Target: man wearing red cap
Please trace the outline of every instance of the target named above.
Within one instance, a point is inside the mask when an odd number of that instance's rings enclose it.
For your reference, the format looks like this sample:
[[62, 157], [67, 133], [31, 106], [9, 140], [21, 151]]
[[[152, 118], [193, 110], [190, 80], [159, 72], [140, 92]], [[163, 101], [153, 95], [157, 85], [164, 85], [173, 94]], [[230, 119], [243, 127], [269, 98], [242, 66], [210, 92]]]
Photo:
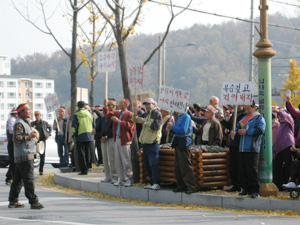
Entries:
[[19, 116], [14, 125], [13, 131], [14, 153], [14, 160], [16, 164], [15, 173], [13, 181], [11, 185], [9, 196], [9, 208], [24, 208], [24, 205], [18, 202], [19, 194], [22, 187], [24, 184], [25, 195], [28, 199], [31, 205], [31, 209], [41, 209], [45, 207], [41, 204], [40, 204], [34, 190], [34, 156], [36, 153], [36, 140], [35, 140], [38, 135], [37, 130], [33, 131], [28, 120], [30, 118], [31, 114], [28, 104], [20, 104], [17, 109]]
[[52, 128], [48, 123], [48, 122], [41, 119], [41, 112], [39, 111], [35, 111], [34, 113], [36, 120], [32, 122], [31, 121], [31, 126], [35, 128], [39, 133], [39, 138], [38, 143], [43, 142], [44, 146], [44, 149], [39, 149], [40, 158], [40, 162], [39, 171], [40, 175], [43, 175], [43, 169], [45, 160], [46, 148], [46, 141], [51, 134], [52, 130]]
[[16, 108], [13, 108], [10, 113], [10, 115], [11, 115], [7, 121], [6, 127], [6, 131], [8, 142], [7, 146], [9, 158], [9, 168], [6, 174], [6, 185], [10, 185], [12, 181], [14, 175], [15, 167], [14, 159], [14, 155], [13, 150], [14, 152], [13, 145], [13, 127], [15, 122], [18, 117], [18, 114]]
[[130, 146], [134, 137], [135, 125], [132, 121], [132, 112], [128, 111], [129, 103], [128, 99], [122, 99], [119, 104], [120, 110], [122, 111], [107, 111], [107, 98], [104, 101], [104, 106], [103, 111], [105, 116], [108, 120], [113, 122], [113, 136], [115, 143], [115, 160], [117, 172], [120, 180], [114, 183], [115, 186], [120, 186], [124, 184], [125, 187], [129, 187], [132, 186], [133, 180], [132, 182], [133, 177], [132, 170], [131, 155]]

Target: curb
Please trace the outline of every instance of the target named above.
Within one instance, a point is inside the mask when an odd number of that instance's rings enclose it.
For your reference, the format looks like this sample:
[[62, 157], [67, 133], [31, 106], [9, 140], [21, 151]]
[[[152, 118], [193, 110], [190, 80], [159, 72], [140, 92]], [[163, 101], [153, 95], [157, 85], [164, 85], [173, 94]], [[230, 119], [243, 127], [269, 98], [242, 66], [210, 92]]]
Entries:
[[54, 173], [54, 182], [59, 185], [79, 190], [93, 192], [98, 192], [115, 197], [122, 197], [126, 199], [148, 201], [158, 203], [167, 203], [186, 204], [184, 205], [192, 204], [204, 206], [217, 207], [232, 209], [259, 210], [269, 210], [276, 211], [274, 210], [286, 211], [290, 210], [300, 212], [300, 201], [276, 199], [269, 199], [259, 198], [255, 199], [240, 197], [236, 197], [221, 195], [217, 195], [198, 193], [190, 194], [190, 195], [183, 193], [177, 193], [167, 190], [161, 190], [157, 191], [153, 190], [145, 189], [138, 187], [118, 187], [105, 183], [100, 183], [100, 181], [94, 181], [82, 180], [75, 178], [69, 178], [66, 174]]

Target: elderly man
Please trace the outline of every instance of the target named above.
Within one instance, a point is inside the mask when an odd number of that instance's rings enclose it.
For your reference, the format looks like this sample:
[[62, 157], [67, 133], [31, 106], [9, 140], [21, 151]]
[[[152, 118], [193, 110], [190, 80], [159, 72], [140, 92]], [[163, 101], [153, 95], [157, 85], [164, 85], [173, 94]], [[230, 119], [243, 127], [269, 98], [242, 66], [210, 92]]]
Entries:
[[160, 112], [154, 107], [154, 100], [150, 98], [146, 98], [142, 105], [145, 105], [146, 112], [142, 113], [141, 111], [137, 116], [139, 110], [136, 106], [133, 117], [133, 122], [138, 123], [143, 125], [139, 138], [139, 142], [143, 145], [143, 153], [144, 163], [148, 176], [150, 179], [150, 183], [143, 188], [148, 189], [159, 190], [160, 188], [159, 183], [160, 185], [159, 162], [159, 145], [161, 137], [162, 121], [162, 116]]
[[75, 136], [76, 138], [76, 143], [78, 154], [79, 161], [79, 165], [81, 172], [77, 175], [87, 175], [88, 173], [91, 158], [90, 149], [91, 143], [94, 139], [95, 130], [94, 125], [94, 119], [92, 115], [85, 107], [85, 103], [82, 101], [78, 101], [77, 104], [78, 109], [74, 115], [73, 114], [72, 124], [72, 128], [71, 137]]
[[39, 138], [38, 142], [43, 142], [44, 144], [44, 149], [40, 149], [39, 153], [40, 155], [40, 159], [39, 174], [42, 175], [43, 175], [43, 169], [45, 160], [46, 148], [46, 141], [51, 134], [52, 130], [51, 126], [48, 123], [48, 122], [41, 119], [41, 112], [39, 111], [35, 111], [34, 113], [36, 120], [36, 121], [31, 122], [31, 126], [35, 128], [39, 133]]
[[191, 118], [188, 114], [177, 113], [179, 114], [179, 116], [175, 125], [174, 126], [172, 122], [168, 122], [166, 130], [175, 133], [175, 137], [172, 143], [172, 147], [175, 148], [175, 175], [177, 183], [177, 188], [172, 191], [175, 192], [185, 192], [186, 194], [190, 194], [196, 192], [196, 186], [193, 171], [189, 146], [192, 144], [192, 138], [193, 130]]
[[67, 124], [67, 120], [65, 117], [65, 109], [64, 107], [60, 107], [58, 113], [58, 119], [56, 120], [54, 120], [53, 126], [53, 130], [55, 130], [56, 131], [55, 140], [57, 144], [58, 154], [58, 155], [60, 159], [60, 167], [64, 167], [68, 166], [69, 162], [69, 151], [68, 146], [65, 141], [65, 132]]
[[18, 202], [19, 193], [24, 183], [25, 195], [28, 199], [31, 205], [31, 209], [41, 209], [45, 207], [41, 204], [40, 204], [34, 190], [34, 156], [36, 153], [36, 138], [38, 134], [36, 131], [32, 131], [32, 127], [30, 126], [29, 119], [31, 115], [31, 112], [27, 104], [20, 104], [17, 109], [19, 116], [14, 125], [13, 133], [14, 151], [14, 160], [16, 164], [15, 173], [13, 181], [11, 185], [9, 196], [9, 208], [24, 208], [24, 205]]
[[213, 106], [217, 111], [216, 116], [216, 118], [220, 118], [218, 117], [220, 116], [224, 117], [223, 109], [219, 107], [219, 98], [215, 96], [212, 96], [210, 99], [209, 104]]
[[16, 108], [13, 108], [10, 113], [10, 116], [8, 120], [7, 121], [6, 127], [6, 131], [8, 142], [7, 147], [9, 158], [9, 168], [6, 174], [6, 185], [10, 185], [12, 182], [12, 180], [14, 175], [15, 167], [14, 159], [13, 136], [13, 127], [15, 122], [18, 117], [18, 114]]
[[104, 101], [104, 106], [103, 111], [105, 116], [108, 120], [113, 122], [113, 134], [115, 145], [115, 159], [117, 172], [119, 177], [118, 181], [113, 184], [116, 186], [120, 186], [124, 184], [125, 187], [131, 187], [133, 182], [133, 177], [130, 146], [134, 137], [135, 125], [132, 121], [132, 113], [127, 109], [130, 103], [127, 99], [123, 99], [119, 102], [119, 106], [121, 111], [117, 110], [118, 111], [107, 111], [107, 98]]

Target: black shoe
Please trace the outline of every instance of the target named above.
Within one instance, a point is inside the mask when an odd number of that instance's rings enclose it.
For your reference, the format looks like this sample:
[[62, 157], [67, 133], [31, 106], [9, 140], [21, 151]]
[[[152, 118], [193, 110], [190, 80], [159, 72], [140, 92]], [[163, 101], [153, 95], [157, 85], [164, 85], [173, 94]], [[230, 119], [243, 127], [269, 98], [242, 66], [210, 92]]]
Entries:
[[241, 190], [241, 188], [238, 188], [234, 186], [232, 186], [232, 187], [226, 190], [226, 192], [240, 192]]
[[39, 175], [43, 175], [43, 172], [39, 172]]
[[176, 193], [179, 192], [184, 192], [188, 190], [185, 188], [177, 188], [172, 190], [172, 191]]
[[252, 193], [251, 196], [251, 198], [259, 198], [259, 194], [257, 193]]
[[24, 208], [24, 204], [22, 204], [18, 202], [10, 202], [8, 206], [8, 208]]
[[42, 203], [37, 202], [38, 203], [31, 204], [31, 209], [41, 209], [45, 207], [41, 204]]
[[249, 193], [243, 190], [243, 191], [238, 194], [241, 196], [245, 196], [249, 194]]
[[197, 192], [193, 189], [188, 188], [185, 192], [185, 194], [191, 194]]
[[88, 175], [88, 173], [86, 172], [82, 172], [78, 173], [78, 175]]

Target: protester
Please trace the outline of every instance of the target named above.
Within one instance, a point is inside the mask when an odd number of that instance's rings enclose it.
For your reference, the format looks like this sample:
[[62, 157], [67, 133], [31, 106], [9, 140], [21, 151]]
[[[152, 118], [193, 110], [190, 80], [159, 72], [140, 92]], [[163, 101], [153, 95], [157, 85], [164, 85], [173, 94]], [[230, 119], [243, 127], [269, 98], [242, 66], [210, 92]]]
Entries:
[[75, 170], [75, 148], [74, 142], [71, 135], [72, 127], [72, 122], [71, 107], [69, 107], [68, 110], [68, 117], [66, 125], [65, 136], [65, 143], [67, 144], [69, 151], [69, 155], [71, 159], [71, 164], [69, 166]]
[[[284, 111], [278, 111], [278, 119], [280, 123], [280, 126], [277, 131], [276, 136], [275, 142], [273, 146], [274, 161], [273, 162], [273, 180], [279, 190], [282, 190], [282, 185], [288, 182], [290, 171], [290, 165], [292, 161], [291, 147], [295, 145], [294, 130], [294, 122], [292, 118], [289, 114]], [[282, 169], [284, 165], [284, 170]]]
[[[166, 127], [168, 122], [174, 122], [175, 120], [173, 116], [170, 116], [169, 112], [165, 110], [161, 109], [160, 111], [162, 116], [162, 128], [161, 133], [162, 131], [161, 139], [160, 143], [162, 144], [171, 143], [174, 135], [170, 132], [167, 132]], [[167, 135], [168, 137], [168, 142], [167, 139]]]
[[32, 122], [31, 121], [31, 126], [35, 128], [39, 133], [39, 138], [38, 143], [43, 142], [44, 149], [39, 149], [40, 161], [39, 170], [39, 174], [42, 175], [43, 175], [43, 169], [45, 161], [46, 149], [46, 141], [51, 134], [52, 130], [52, 128], [48, 123], [48, 122], [41, 119], [41, 112], [39, 111], [35, 111], [34, 113], [36, 120]]
[[215, 115], [218, 111], [211, 105], [209, 105], [205, 110], [205, 115], [206, 121], [205, 123], [200, 129], [194, 128], [196, 130], [195, 133], [199, 135], [201, 139], [200, 143], [203, 145], [217, 146], [221, 146], [223, 136], [222, 129], [222, 128], [219, 122], [215, 119]]
[[35, 140], [38, 135], [37, 131], [32, 131], [32, 127], [30, 126], [29, 119], [31, 115], [31, 112], [27, 104], [20, 104], [17, 108], [19, 118], [15, 122], [13, 130], [14, 156], [15, 168], [15, 172], [12, 184], [11, 184], [9, 196], [9, 208], [24, 208], [24, 205], [18, 201], [20, 191], [23, 185], [25, 190], [25, 195], [28, 199], [31, 205], [31, 209], [41, 209], [45, 207], [41, 204], [40, 204], [34, 190], [34, 156], [36, 153], [36, 140]]
[[150, 183], [143, 188], [147, 189], [158, 190], [160, 189], [160, 184], [159, 161], [159, 146], [161, 137], [162, 121], [162, 115], [154, 106], [154, 100], [150, 98], [146, 98], [142, 105], [145, 105], [146, 112], [138, 115], [139, 108], [135, 108], [134, 113], [132, 120], [136, 123], [143, 124], [142, 130], [139, 137], [139, 141], [143, 147], [143, 155], [144, 163], [147, 174], [150, 179]]
[[54, 129], [56, 133], [55, 136], [55, 140], [57, 144], [58, 154], [58, 155], [60, 159], [60, 167], [67, 167], [69, 163], [69, 151], [68, 146], [65, 142], [65, 132], [67, 123], [67, 119], [65, 117], [65, 109], [64, 107], [60, 107], [58, 111], [58, 119], [56, 120], [54, 120], [53, 127], [53, 131]]
[[9, 159], [9, 166], [8, 170], [6, 174], [6, 179], [5, 181], [6, 185], [10, 185], [14, 176], [15, 169], [14, 156], [13, 137], [13, 127], [15, 122], [18, 117], [18, 114], [16, 108], [13, 108], [10, 113], [10, 116], [6, 124], [6, 128], [7, 142], [8, 140], [7, 147]]
[[175, 169], [175, 175], [177, 183], [177, 188], [172, 191], [175, 192], [185, 192], [186, 194], [190, 194], [196, 192], [196, 186], [193, 171], [191, 159], [191, 155], [189, 147], [192, 143], [192, 135], [193, 131], [191, 117], [187, 114], [183, 113], [179, 113], [178, 112], [179, 116], [175, 125], [174, 126], [172, 122], [168, 122], [166, 129], [176, 134], [172, 143], [172, 147], [175, 148], [175, 161], [174, 165]]
[[128, 111], [129, 103], [128, 99], [123, 99], [119, 102], [119, 106], [121, 111], [107, 111], [107, 99], [104, 100], [104, 106], [103, 110], [104, 114], [108, 120], [113, 122], [113, 134], [115, 145], [115, 157], [116, 167], [118, 174], [119, 180], [113, 184], [116, 186], [121, 186], [124, 184], [125, 187], [131, 187], [133, 183], [133, 178], [131, 158], [131, 153], [130, 146], [134, 137], [135, 125], [132, 121], [132, 112]]
[[[229, 138], [229, 168], [232, 187], [225, 191], [229, 192], [241, 191], [241, 172], [239, 160], [239, 147], [240, 135], [235, 135], [234, 138], [235, 139]], [[222, 126], [223, 126], [230, 131], [230, 132], [235, 130], [234, 123], [234, 116], [232, 116], [229, 121], [229, 122], [225, 120], [225, 119], [220, 122]], [[237, 106], [237, 112], [236, 123], [237, 125], [240, 121], [246, 114], [242, 105]]]
[[[290, 97], [287, 96], [286, 99], [286, 105], [287, 109], [291, 114], [294, 117], [295, 121], [300, 120], [300, 112], [297, 111], [294, 107], [290, 100]], [[298, 149], [300, 146], [300, 133], [299, 131], [300, 127], [299, 123], [296, 124], [297, 128], [296, 130], [295, 128], [295, 134], [297, 131], [297, 135], [295, 140], [295, 144]]]
[[295, 146], [292, 146], [290, 150], [291, 150], [294, 159], [291, 163], [290, 170], [290, 174], [289, 183], [281, 185], [284, 187], [282, 188], [295, 188], [299, 189], [300, 188], [300, 184], [297, 186], [296, 184], [297, 180], [300, 181], [300, 169], [299, 171], [300, 165], [300, 148], [296, 148]]
[[274, 112], [272, 112], [272, 146], [274, 145], [276, 138], [276, 134], [278, 129], [280, 125], [280, 124], [277, 118], [277, 114]]
[[215, 96], [212, 96], [210, 99], [209, 104], [214, 107], [217, 111], [218, 112], [214, 114], [217, 114], [215, 115], [218, 120], [219, 116], [223, 116], [224, 117], [223, 111], [222, 108], [219, 107], [219, 98]]
[[239, 145], [241, 172], [241, 183], [243, 191], [238, 194], [242, 196], [249, 195], [253, 198], [259, 197], [259, 172], [258, 174], [259, 162], [260, 150], [262, 141], [262, 137], [265, 130], [266, 125], [265, 120], [255, 109], [255, 103], [253, 100], [253, 104], [244, 106], [245, 111], [247, 115], [238, 123], [235, 132], [232, 131], [232, 135], [240, 135], [240, 145]]
[[78, 101], [77, 104], [78, 109], [74, 115], [73, 114], [72, 124], [72, 128], [71, 137], [75, 136], [76, 140], [76, 145], [78, 154], [80, 171], [79, 175], [87, 175], [90, 163], [91, 158], [90, 151], [90, 147], [91, 143], [94, 139], [93, 135], [95, 134], [94, 121], [92, 114], [86, 109], [84, 108], [85, 104], [83, 101]]
[[[145, 111], [144, 107], [143, 109], [142, 107], [142, 103], [139, 101], [136, 102], [138, 103], [134, 102], [133, 105], [133, 106], [138, 108], [138, 116], [143, 114]], [[140, 134], [142, 130], [143, 126], [142, 124], [136, 123], [136, 130], [137, 138], [139, 141]], [[142, 144], [139, 142], [138, 141], [139, 149], [142, 148]]]
[[[116, 183], [118, 180], [118, 175], [116, 170], [115, 157], [115, 152], [113, 134], [113, 124], [110, 120], [109, 122], [105, 116], [101, 119], [101, 135], [100, 133], [101, 139], [101, 147], [103, 159], [104, 169], [105, 175], [105, 179], [100, 182], [102, 183]], [[109, 112], [113, 112], [116, 105], [116, 103], [115, 99], [111, 98], [109, 98], [107, 102], [107, 109]]]
[[99, 165], [103, 164], [103, 159], [101, 147], [101, 140], [100, 142], [101, 136], [101, 122], [104, 117], [103, 113], [102, 112], [102, 107], [99, 105], [97, 105], [93, 111], [97, 116], [95, 123], [96, 123], [95, 127], [96, 131], [95, 136], [95, 146], [97, 149], [97, 164]]

